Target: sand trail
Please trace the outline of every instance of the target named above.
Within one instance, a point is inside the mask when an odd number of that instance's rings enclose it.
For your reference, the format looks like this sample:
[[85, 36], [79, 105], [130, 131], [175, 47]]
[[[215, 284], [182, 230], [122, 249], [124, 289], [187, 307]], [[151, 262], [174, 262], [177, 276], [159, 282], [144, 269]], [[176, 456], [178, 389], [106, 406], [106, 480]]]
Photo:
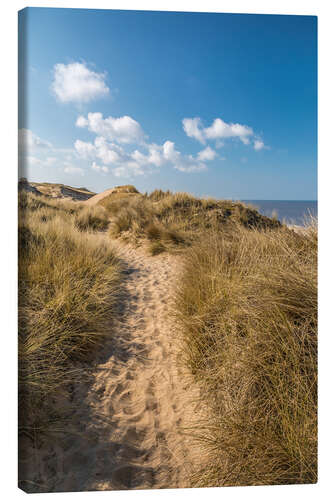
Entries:
[[112, 334], [99, 355], [95, 366], [91, 367], [91, 382], [80, 384], [74, 388], [72, 404], [77, 408], [76, 417], [80, 422], [80, 435], [70, 441], [63, 462], [63, 471], [53, 489], [64, 491], [153, 488], [173, 488], [189, 486], [189, 480], [194, 461], [192, 446], [183, 431], [195, 414], [195, 396], [193, 385], [181, 371], [177, 362], [179, 334], [170, 313], [175, 284], [181, 268], [180, 257], [164, 254], [153, 257], [147, 256], [143, 249], [134, 248], [114, 241], [116, 250], [125, 268], [124, 295], [120, 317], [112, 327]]

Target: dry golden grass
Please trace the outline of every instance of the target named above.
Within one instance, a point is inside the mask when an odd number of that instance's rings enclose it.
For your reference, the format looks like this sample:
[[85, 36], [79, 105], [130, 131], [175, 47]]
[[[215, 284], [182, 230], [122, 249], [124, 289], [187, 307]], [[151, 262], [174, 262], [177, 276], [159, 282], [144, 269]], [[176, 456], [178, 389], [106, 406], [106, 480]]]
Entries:
[[139, 243], [145, 240], [152, 241], [160, 241], [168, 251], [180, 251], [191, 245], [202, 231], [212, 227], [218, 230], [224, 229], [229, 225], [236, 222], [248, 227], [263, 228], [268, 227], [275, 228], [280, 227], [280, 223], [259, 214], [255, 209], [248, 207], [241, 203], [221, 200], [207, 199], [200, 199], [186, 193], [173, 193], [169, 191], [155, 190], [149, 195], [142, 195], [137, 192], [132, 192], [121, 191], [112, 193], [99, 202], [111, 217], [110, 233], [112, 237], [121, 237], [128, 241]]
[[20, 429], [26, 433], [38, 428], [38, 432], [52, 430], [54, 419], [59, 417], [64, 409], [54, 403], [62, 395], [66, 397], [67, 385], [76, 379], [76, 360], [85, 360], [93, 357], [95, 347], [100, 344], [105, 335], [111, 335], [111, 322], [114, 316], [120, 281], [120, 266], [112, 250], [106, 245], [104, 240], [95, 235], [80, 232], [76, 227], [78, 211], [81, 207], [73, 202], [50, 200], [44, 200], [31, 194], [20, 195], [19, 246], [19, 383], [20, 405]]
[[109, 225], [109, 218], [105, 209], [101, 206], [92, 206], [90, 207], [86, 207], [84, 208], [76, 214], [74, 221], [75, 226], [81, 231], [102, 231], [107, 229]]
[[166, 251], [166, 248], [164, 244], [160, 241], [153, 241], [149, 246], [149, 251], [152, 256], [157, 255]]
[[193, 486], [205, 486], [314, 483], [317, 476], [317, 233], [315, 222], [301, 232], [289, 230], [277, 221], [260, 215], [255, 209], [238, 202], [197, 198], [186, 193], [173, 193], [156, 190], [149, 195], [142, 195], [132, 186], [121, 186], [93, 206], [20, 192], [19, 251], [19, 346], [20, 427], [26, 433], [53, 429], [55, 420], [63, 417], [56, 403], [61, 394], [66, 399], [68, 385], [77, 375], [77, 361], [89, 359], [107, 332], [115, 314], [120, 282], [120, 266], [105, 238], [95, 232], [108, 230], [110, 235], [135, 243], [146, 243], [151, 256], [164, 252], [183, 252], [184, 270], [175, 299], [175, 316], [184, 340], [183, 347], [184, 359], [193, 375], [193, 381], [201, 386], [202, 404], [209, 409], [209, 419], [197, 423], [190, 435], [201, 443], [203, 467], [192, 478]]
[[213, 231], [205, 234], [185, 255], [185, 267], [176, 301], [178, 323], [184, 332], [184, 349], [186, 362], [198, 384], [202, 387], [203, 404], [209, 407], [211, 416], [209, 421], [200, 422], [192, 432], [194, 438], [200, 441], [206, 452], [203, 462], [206, 466], [193, 477], [193, 486], [263, 485], [272, 484], [315, 483], [317, 476], [317, 251], [317, 229], [313, 224], [301, 235], [285, 228], [275, 231], [248, 230], [238, 225], [224, 233]]

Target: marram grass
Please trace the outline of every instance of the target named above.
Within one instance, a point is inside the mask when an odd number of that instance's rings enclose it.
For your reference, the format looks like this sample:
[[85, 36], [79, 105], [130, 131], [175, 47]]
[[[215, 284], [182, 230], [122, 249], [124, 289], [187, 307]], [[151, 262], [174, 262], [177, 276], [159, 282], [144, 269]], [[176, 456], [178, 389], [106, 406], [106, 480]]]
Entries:
[[[120, 265], [112, 249], [97, 235], [79, 230], [77, 221], [88, 222], [85, 227], [89, 229], [89, 219], [77, 204], [39, 198], [21, 193], [20, 203], [26, 207], [20, 210], [19, 232], [19, 374], [20, 430], [28, 433], [32, 430], [52, 430], [54, 419], [61, 417], [62, 412], [61, 403], [56, 404], [56, 398], [66, 395], [68, 383], [73, 383], [77, 374], [76, 361], [94, 359], [95, 348], [108, 336], [112, 335], [112, 320], [116, 313], [116, 306], [120, 282]], [[77, 219], [81, 212], [83, 218]]]
[[210, 418], [199, 422], [191, 432], [204, 451], [202, 459], [203, 466], [192, 478], [193, 486], [267, 485], [272, 484], [313, 483], [317, 481], [317, 230], [314, 224], [300, 234], [285, 228], [273, 231], [248, 230], [238, 224], [226, 234], [209, 232], [186, 253], [184, 273], [180, 282], [175, 305], [178, 324], [184, 335], [184, 359], [192, 373], [194, 380], [202, 387], [202, 404], [209, 407]]

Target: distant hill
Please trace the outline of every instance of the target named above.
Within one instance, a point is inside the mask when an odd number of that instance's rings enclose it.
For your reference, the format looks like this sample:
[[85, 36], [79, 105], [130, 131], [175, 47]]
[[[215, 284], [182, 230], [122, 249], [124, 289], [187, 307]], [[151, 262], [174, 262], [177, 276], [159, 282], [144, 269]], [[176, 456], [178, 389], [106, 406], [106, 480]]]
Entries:
[[94, 196], [95, 193], [83, 187], [77, 188], [69, 186], [63, 184], [51, 183], [45, 183], [29, 182], [24, 178], [20, 178], [18, 186], [20, 190], [31, 192], [38, 195], [43, 195], [48, 197], [57, 198], [70, 198], [74, 200], [81, 201], [85, 201]]
[[42, 193], [34, 186], [28, 182], [26, 178], [21, 178], [18, 183], [18, 190], [20, 191], [24, 191], [33, 193], [36, 195], [41, 195]]

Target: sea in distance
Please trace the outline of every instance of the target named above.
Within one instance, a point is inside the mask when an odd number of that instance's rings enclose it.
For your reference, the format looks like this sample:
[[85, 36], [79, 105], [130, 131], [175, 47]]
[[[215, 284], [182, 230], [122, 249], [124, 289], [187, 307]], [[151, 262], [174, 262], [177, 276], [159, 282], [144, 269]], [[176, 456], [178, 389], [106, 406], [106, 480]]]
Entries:
[[289, 225], [298, 225], [302, 226], [306, 224], [306, 219], [310, 215], [316, 217], [318, 213], [317, 202], [312, 200], [309, 201], [297, 200], [241, 200], [245, 203], [253, 206], [263, 215], [270, 217], [274, 215], [282, 222]]

